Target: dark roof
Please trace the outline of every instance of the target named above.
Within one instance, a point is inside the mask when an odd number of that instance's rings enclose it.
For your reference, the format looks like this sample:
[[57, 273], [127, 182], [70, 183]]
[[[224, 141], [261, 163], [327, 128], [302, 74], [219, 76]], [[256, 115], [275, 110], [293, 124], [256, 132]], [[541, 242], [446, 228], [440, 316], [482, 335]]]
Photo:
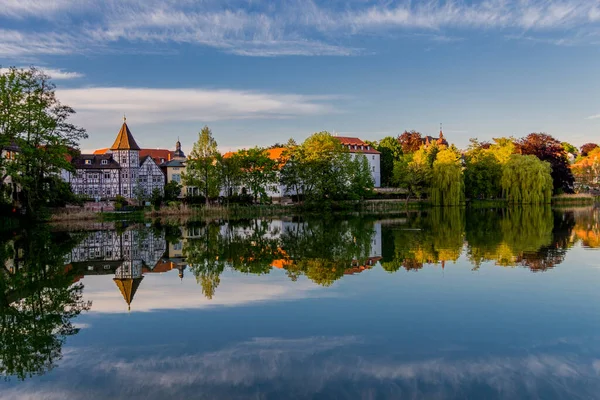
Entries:
[[161, 167], [185, 167], [185, 161], [181, 160], [173, 160], [160, 164]]
[[[82, 154], [72, 159], [72, 163], [76, 169], [117, 169], [121, 168], [118, 162], [113, 159], [112, 154]], [[102, 164], [102, 160], [106, 160], [108, 162], [106, 164]], [[86, 164], [86, 160], [92, 161], [90, 162], [92, 163]]]
[[135, 141], [125, 121], [123, 124], [119, 132], [115, 141], [111, 147], [111, 150], [140, 150], [140, 148]]

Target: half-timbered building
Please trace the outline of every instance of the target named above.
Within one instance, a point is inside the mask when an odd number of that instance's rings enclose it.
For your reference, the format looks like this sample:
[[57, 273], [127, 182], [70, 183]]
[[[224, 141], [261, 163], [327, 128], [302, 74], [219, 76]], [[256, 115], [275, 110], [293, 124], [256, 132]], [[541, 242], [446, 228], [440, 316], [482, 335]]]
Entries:
[[152, 156], [140, 157], [140, 148], [136, 142], [124, 118], [124, 121], [115, 141], [109, 150], [101, 154], [82, 154], [72, 160], [76, 172], [63, 172], [63, 179], [70, 183], [74, 193], [97, 199], [110, 199], [119, 195], [131, 199], [150, 196], [155, 188], [162, 193], [164, 189], [165, 179], [163, 172]]

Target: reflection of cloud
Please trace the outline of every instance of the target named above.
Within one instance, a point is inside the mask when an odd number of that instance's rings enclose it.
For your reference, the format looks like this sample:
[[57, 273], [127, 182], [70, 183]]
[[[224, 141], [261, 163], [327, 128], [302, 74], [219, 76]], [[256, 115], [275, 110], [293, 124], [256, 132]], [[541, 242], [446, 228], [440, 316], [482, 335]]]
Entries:
[[[164, 274], [146, 274], [144, 279], [137, 291], [131, 306], [131, 312], [144, 312], [162, 309], [187, 309], [202, 308], [214, 306], [233, 306], [262, 301], [305, 298], [317, 295], [321, 297], [335, 295], [331, 289], [326, 291], [322, 288], [304, 279], [292, 283], [282, 271], [274, 271], [268, 276], [247, 276], [239, 274], [224, 273], [221, 277], [221, 282], [216, 290], [215, 296], [210, 301], [202, 293], [202, 288], [191, 275], [186, 276], [184, 280], [180, 281], [177, 275], [178, 271], [174, 270]], [[91, 313], [118, 313], [127, 311], [127, 305], [113, 281], [111, 276], [86, 276], [83, 282], [85, 286], [84, 293], [85, 298], [92, 301]]]
[[[259, 338], [234, 344], [217, 351], [182, 355], [165, 352], [164, 348], [143, 349], [150, 356], [133, 357], [127, 352], [132, 348], [88, 349], [67, 352], [61, 370], [67, 376], [77, 369], [93, 375], [102, 382], [102, 395], [127, 397], [133, 388], [142, 398], [187, 398], [195, 393], [202, 393], [209, 398], [281, 397], [285, 393], [300, 398], [309, 398], [317, 394], [325, 397], [346, 398], [359, 398], [365, 389], [372, 393], [385, 393], [391, 398], [409, 397], [444, 398], [471, 397], [484, 394], [494, 398], [592, 398], [600, 387], [598, 379], [600, 360], [593, 358], [586, 360], [574, 355], [563, 356], [550, 353], [533, 353], [525, 348], [523, 355], [477, 357], [457, 359], [448, 359], [443, 356], [456, 356], [455, 352], [441, 353], [434, 357], [423, 359], [411, 359], [403, 354], [401, 358], [376, 344], [356, 336], [310, 337], [290, 339], [274, 338]], [[49, 393], [60, 393], [59, 388], [68, 388], [71, 383], [56, 378]], [[0, 398], [8, 394], [8, 398], [28, 398], [28, 390], [22, 390], [18, 396], [15, 392], [1, 393]], [[79, 376], [77, 384], [84, 390], [92, 384], [85, 376]]]

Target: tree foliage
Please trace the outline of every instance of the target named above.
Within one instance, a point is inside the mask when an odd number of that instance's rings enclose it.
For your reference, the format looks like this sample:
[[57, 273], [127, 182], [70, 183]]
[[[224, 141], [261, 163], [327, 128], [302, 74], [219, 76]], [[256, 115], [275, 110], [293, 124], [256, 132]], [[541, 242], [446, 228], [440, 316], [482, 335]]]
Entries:
[[557, 140], [551, 136], [543, 133], [531, 133], [526, 137], [516, 142], [516, 146], [519, 153], [525, 155], [534, 155], [542, 161], [546, 161], [550, 163], [553, 182], [554, 193], [573, 193], [574, 189], [574, 180], [565, 151], [560, 141]]
[[412, 130], [413, 131], [405, 131], [398, 137], [398, 141], [402, 148], [403, 153], [413, 153], [417, 151], [423, 144], [422, 136], [420, 132]]
[[549, 163], [544, 161], [539, 160], [536, 156], [528, 155], [513, 154], [503, 168], [503, 172], [501, 182], [504, 193], [509, 202], [515, 204], [539, 204], [550, 203], [552, 192], [552, 184], [551, 167]]
[[275, 190], [279, 181], [278, 174], [278, 165], [276, 161], [270, 158], [266, 150], [262, 148], [256, 147], [246, 150], [242, 150], [237, 153], [241, 175], [240, 178], [240, 183], [248, 188], [253, 196], [255, 202], [260, 199], [263, 200], [268, 197], [267, 192]]
[[587, 143], [583, 145], [582, 145], [580, 149], [580, 153], [582, 157], [586, 157], [591, 151], [598, 147], [598, 145], [594, 143]]
[[452, 206], [459, 205], [464, 203], [464, 184], [462, 168], [459, 154], [452, 149], [446, 148], [439, 151], [433, 164], [431, 192], [431, 200], [433, 205], [440, 206]]
[[217, 141], [212, 137], [212, 132], [208, 126], [204, 126], [199, 135], [198, 141], [194, 145], [186, 166], [186, 171], [182, 177], [186, 186], [193, 187], [197, 187], [208, 203], [210, 198], [218, 197], [221, 188], [220, 175], [218, 165], [218, 161], [220, 157], [217, 146]]
[[380, 153], [381, 186], [388, 187], [392, 185], [393, 177], [394, 163], [400, 160], [403, 154], [402, 146], [398, 140], [398, 139], [391, 137], [384, 137], [378, 144], [376, 148]]
[[497, 198], [501, 196], [501, 187], [500, 182], [502, 174], [502, 166], [490, 148], [492, 146], [486, 148], [480, 145], [476, 140], [472, 140], [472, 143], [465, 155], [465, 169], [464, 173], [465, 187], [465, 194], [467, 198], [474, 199], [484, 199]]
[[[30, 217], [35, 218], [54, 198], [56, 193], [64, 193], [62, 180], [60, 175], [63, 170], [74, 171], [69, 158], [76, 154], [80, 139], [88, 138], [85, 130], [70, 123], [69, 119], [75, 112], [71, 107], [61, 104], [55, 95], [55, 85], [50, 82], [49, 77], [36, 68], [24, 69], [9, 68], [6, 72], [0, 73], [0, 152], [11, 146], [16, 146], [18, 151], [14, 160], [0, 160], [0, 185], [4, 185], [8, 175], [21, 189], [21, 202]], [[60, 187], [58, 192], [52, 190]]]

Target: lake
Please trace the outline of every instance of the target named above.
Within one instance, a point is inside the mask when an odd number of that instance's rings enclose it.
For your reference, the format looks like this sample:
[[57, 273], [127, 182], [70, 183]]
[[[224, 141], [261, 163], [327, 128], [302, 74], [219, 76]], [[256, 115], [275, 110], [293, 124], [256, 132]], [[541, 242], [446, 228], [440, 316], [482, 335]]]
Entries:
[[361, 216], [174, 223], [88, 222], [70, 228], [47, 226], [0, 234], [0, 257], [2, 262], [0, 309], [0, 399], [531, 399], [596, 399], [600, 397], [600, 257], [600, 212], [592, 208], [556, 210], [539, 206], [509, 209], [430, 209], [382, 219]]

